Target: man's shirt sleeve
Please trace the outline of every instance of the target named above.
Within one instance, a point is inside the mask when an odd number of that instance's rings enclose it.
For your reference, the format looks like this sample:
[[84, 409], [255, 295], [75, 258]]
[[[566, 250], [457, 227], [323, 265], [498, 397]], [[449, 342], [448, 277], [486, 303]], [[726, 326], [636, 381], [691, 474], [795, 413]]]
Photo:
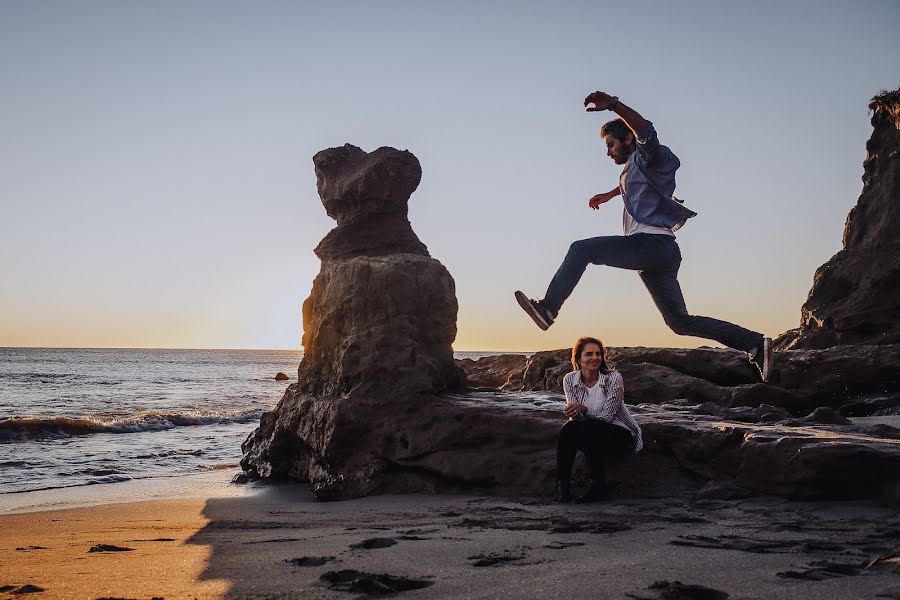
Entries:
[[646, 120], [646, 125], [643, 131], [639, 132], [635, 137], [637, 151], [647, 166], [652, 166], [661, 158], [660, 145], [657, 134], [652, 122]]

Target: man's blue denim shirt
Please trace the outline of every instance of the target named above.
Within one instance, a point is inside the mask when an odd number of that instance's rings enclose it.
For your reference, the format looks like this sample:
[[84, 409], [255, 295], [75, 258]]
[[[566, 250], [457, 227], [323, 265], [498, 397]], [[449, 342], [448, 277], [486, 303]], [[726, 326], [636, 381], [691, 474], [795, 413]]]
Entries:
[[625, 207], [629, 214], [640, 223], [676, 230], [697, 213], [687, 208], [673, 197], [675, 186], [675, 172], [680, 166], [680, 161], [668, 147], [660, 144], [653, 124], [647, 120], [647, 126], [636, 138], [636, 151], [631, 154], [620, 176], [620, 186]]

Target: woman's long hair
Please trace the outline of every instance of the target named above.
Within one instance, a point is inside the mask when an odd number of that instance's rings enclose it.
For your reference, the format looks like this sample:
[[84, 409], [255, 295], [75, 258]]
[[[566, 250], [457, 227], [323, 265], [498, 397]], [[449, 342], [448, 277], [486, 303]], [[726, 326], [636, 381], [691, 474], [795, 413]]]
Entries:
[[580, 359], [585, 345], [589, 343], [597, 344], [600, 348], [601, 356], [600, 373], [608, 374], [611, 370], [608, 364], [608, 353], [606, 348], [602, 342], [598, 339], [593, 337], [581, 337], [573, 346], [571, 359], [573, 370], [580, 370], [581, 366]]

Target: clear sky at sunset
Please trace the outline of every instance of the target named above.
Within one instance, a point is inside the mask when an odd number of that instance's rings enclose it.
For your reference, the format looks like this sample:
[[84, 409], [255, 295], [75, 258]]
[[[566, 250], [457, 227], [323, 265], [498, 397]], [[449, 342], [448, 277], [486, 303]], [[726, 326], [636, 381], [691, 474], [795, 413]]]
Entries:
[[723, 318], [774, 336], [796, 325], [816, 268], [839, 250], [846, 213], [856, 203], [870, 128], [867, 101], [879, 91], [900, 86], [900, 2], [885, 1], [641, 2], [275, 2], [192, 1], [176, 2], [3, 0], [0, 11], [0, 346], [299, 348], [302, 305], [320, 265], [312, 250], [333, 225], [318, 200], [311, 156], [319, 150], [349, 142], [369, 151], [384, 145], [412, 151], [422, 163], [423, 181], [409, 203], [412, 227], [454, 277], [460, 306], [456, 350], [532, 350], [565, 347], [580, 335], [598, 335], [612, 345], [694, 346], [711, 343], [670, 333], [635, 273], [591, 266], [550, 331], [540, 332], [512, 300], [516, 288], [540, 298], [572, 240], [622, 233], [621, 200], [591, 211], [587, 199], [616, 185], [619, 168], [607, 158], [597, 131], [611, 113], [585, 113], [581, 102], [591, 90], [607, 90], [654, 122], [661, 138], [681, 159], [676, 194], [700, 215], [677, 234], [684, 258], [680, 278], [690, 312]]

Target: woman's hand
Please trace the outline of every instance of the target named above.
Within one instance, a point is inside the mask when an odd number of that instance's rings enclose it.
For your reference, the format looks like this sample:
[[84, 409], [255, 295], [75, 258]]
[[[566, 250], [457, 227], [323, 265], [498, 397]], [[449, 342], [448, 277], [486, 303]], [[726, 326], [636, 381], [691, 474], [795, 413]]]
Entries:
[[569, 403], [564, 408], [564, 412], [567, 417], [571, 419], [576, 417], [581, 414], [586, 413], [587, 409], [585, 405], [576, 403]]

